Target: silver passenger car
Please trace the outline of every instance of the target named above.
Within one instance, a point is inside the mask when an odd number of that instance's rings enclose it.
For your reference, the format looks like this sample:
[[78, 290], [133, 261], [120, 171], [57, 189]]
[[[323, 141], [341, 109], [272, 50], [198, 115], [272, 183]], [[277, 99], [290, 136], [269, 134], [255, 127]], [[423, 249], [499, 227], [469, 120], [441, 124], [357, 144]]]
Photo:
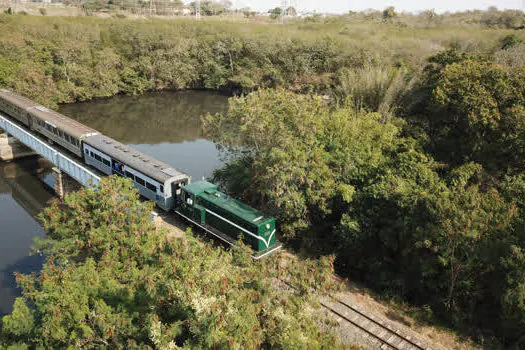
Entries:
[[32, 126], [31, 128], [55, 143], [67, 149], [80, 157], [83, 157], [82, 148], [82, 142], [86, 137], [99, 134], [97, 130], [93, 129], [78, 122], [55, 111], [42, 106], [37, 106], [27, 109], [32, 119]]
[[22, 96], [5, 89], [0, 89], [0, 110], [13, 118], [17, 120], [29, 128], [30, 128], [30, 116], [27, 110], [32, 107], [38, 106], [40, 105]]
[[37, 132], [49, 140], [61, 146], [80, 157], [82, 157], [82, 141], [85, 137], [98, 134], [97, 131], [82, 124], [53, 110], [47, 108], [22, 96], [4, 89], [0, 89], [0, 110], [22, 123], [28, 128]]
[[85, 163], [90, 165], [108, 175], [117, 174], [131, 179], [142, 196], [156, 202], [158, 206], [165, 210], [170, 210], [174, 208], [182, 187], [190, 182], [190, 177], [186, 174], [179, 171], [166, 164], [133, 149], [113, 139], [103, 135], [99, 134], [84, 138], [84, 159]]

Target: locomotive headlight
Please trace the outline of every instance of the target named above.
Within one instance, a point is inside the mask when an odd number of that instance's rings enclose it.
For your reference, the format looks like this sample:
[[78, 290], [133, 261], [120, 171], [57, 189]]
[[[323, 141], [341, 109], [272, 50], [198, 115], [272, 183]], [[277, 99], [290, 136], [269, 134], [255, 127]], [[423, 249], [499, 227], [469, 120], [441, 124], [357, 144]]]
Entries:
[[269, 229], [270, 229], [270, 224], [266, 224], [266, 228]]

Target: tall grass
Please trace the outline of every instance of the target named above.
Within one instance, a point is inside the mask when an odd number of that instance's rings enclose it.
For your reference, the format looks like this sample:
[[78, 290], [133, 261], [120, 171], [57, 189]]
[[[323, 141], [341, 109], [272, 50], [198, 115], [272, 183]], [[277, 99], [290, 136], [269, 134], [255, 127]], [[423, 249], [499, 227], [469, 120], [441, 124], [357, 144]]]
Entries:
[[505, 66], [512, 67], [521, 67], [525, 66], [525, 43], [507, 49], [501, 50], [495, 53], [495, 59], [496, 63], [501, 64]]
[[0, 15], [0, 33], [10, 33], [0, 37], [0, 85], [16, 90], [42, 103], [50, 105], [124, 93], [135, 93], [155, 89], [187, 89], [194, 88], [231, 89], [241, 92], [248, 92], [258, 88], [282, 86], [298, 91], [335, 92], [341, 98], [352, 95], [358, 105], [384, 112], [392, 111], [411, 76], [420, 71], [429, 56], [448, 48], [490, 55], [501, 48], [501, 39], [510, 34], [510, 30], [473, 27], [464, 28], [440, 26], [421, 28], [402, 25], [396, 22], [386, 23], [340, 16], [317, 22], [292, 22], [281, 25], [270, 23], [258, 24], [211, 20], [199, 22], [188, 19], [145, 19]]
[[339, 100], [350, 100], [353, 105], [357, 110], [364, 109], [371, 111], [379, 112], [385, 115], [391, 115], [399, 105], [402, 99], [408, 90], [409, 84], [409, 76], [406, 69], [389, 66], [366, 65], [365, 67], [354, 69], [344, 69], [340, 71], [338, 78], [338, 83], [335, 90], [335, 94]]

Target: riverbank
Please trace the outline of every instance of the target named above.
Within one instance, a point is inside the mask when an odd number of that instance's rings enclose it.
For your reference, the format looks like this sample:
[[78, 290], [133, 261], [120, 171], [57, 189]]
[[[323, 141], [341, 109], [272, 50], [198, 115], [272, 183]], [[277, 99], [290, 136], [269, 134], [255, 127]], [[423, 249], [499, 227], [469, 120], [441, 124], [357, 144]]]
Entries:
[[0, 19], [0, 32], [11, 34], [0, 37], [0, 87], [7, 87], [48, 106], [122, 94], [139, 94], [145, 91], [170, 89], [179, 90], [204, 88], [242, 93], [265, 87], [284, 87], [296, 91], [311, 91], [345, 97], [345, 87], [349, 82], [348, 71], [361, 70], [370, 83], [390, 80], [394, 77], [407, 83], [423, 66], [427, 57], [446, 48], [473, 49], [480, 53], [490, 53], [499, 49], [501, 38], [509, 34], [510, 30], [473, 27], [460, 28], [454, 27], [411, 28], [392, 23], [353, 21], [346, 18], [336, 18], [325, 23], [296, 22], [281, 25], [240, 23], [213, 21], [198, 22], [187, 19], [138, 19], [82, 17], [54, 17], [9, 15], [1, 14]]

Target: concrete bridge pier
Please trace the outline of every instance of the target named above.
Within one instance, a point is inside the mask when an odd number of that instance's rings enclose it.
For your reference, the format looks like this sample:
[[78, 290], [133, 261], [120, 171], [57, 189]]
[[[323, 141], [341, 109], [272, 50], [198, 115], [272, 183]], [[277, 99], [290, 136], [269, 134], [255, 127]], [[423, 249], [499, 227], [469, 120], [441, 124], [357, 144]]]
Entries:
[[55, 192], [60, 199], [63, 200], [65, 195], [78, 190], [83, 186], [67, 174], [56, 167], [53, 167], [54, 184], [54, 188]]
[[15, 138], [10, 136], [4, 132], [0, 128], [0, 161], [8, 161], [25, 157], [36, 155], [36, 153], [32, 150], [23, 144]]

